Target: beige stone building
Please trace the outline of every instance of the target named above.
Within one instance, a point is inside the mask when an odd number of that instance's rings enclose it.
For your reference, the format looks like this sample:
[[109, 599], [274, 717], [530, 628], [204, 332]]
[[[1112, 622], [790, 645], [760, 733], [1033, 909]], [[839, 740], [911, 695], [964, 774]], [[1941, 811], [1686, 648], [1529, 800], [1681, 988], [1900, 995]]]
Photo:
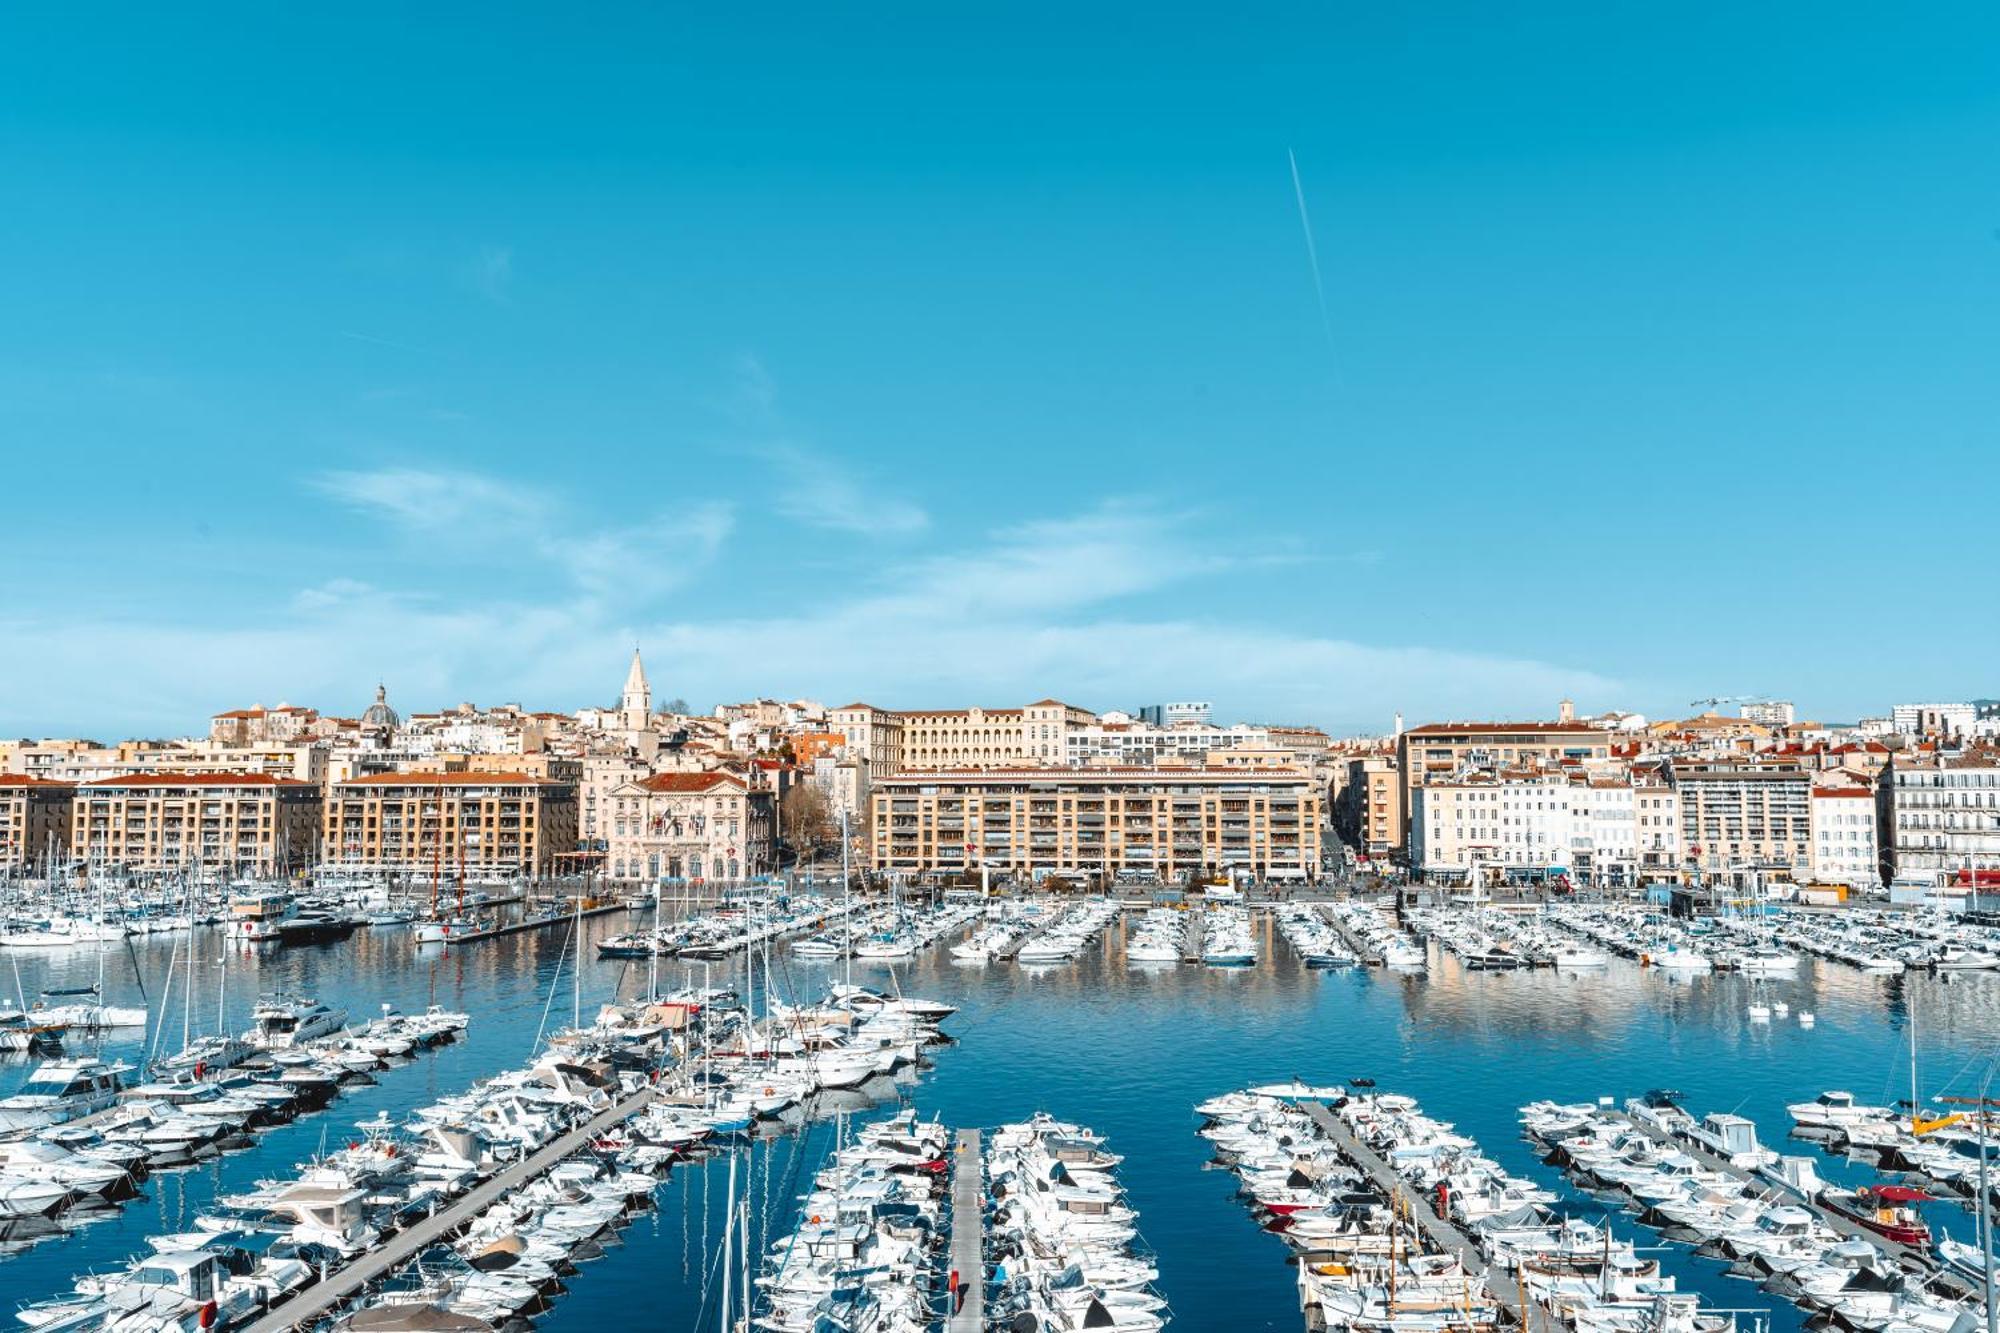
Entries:
[[1385, 858], [1401, 852], [1405, 842], [1398, 763], [1393, 753], [1355, 755], [1347, 760], [1347, 770], [1338, 800], [1337, 825], [1341, 833], [1361, 854], [1371, 859]]
[[0, 774], [0, 871], [16, 871], [34, 867], [52, 854], [59, 862], [68, 849], [75, 785], [13, 774]]
[[1730, 878], [1752, 871], [1768, 877], [1805, 879], [1810, 873], [1812, 838], [1810, 800], [1813, 778], [1804, 769], [1741, 765], [1727, 762], [1674, 761], [1667, 769], [1679, 803], [1682, 849], [1686, 862], [1705, 876]]
[[464, 873], [483, 878], [549, 875], [568, 869], [577, 849], [577, 786], [520, 773], [462, 771], [430, 774], [390, 773], [351, 778], [328, 787], [322, 833], [324, 858], [329, 864], [419, 875]]
[[978, 708], [890, 712], [860, 702], [829, 711], [829, 728], [845, 736], [850, 750], [867, 764], [871, 777], [878, 778], [909, 770], [983, 769], [1021, 766], [1058, 767], [1068, 762], [1070, 730], [1092, 725], [1097, 719], [1091, 712], [1048, 698], [1021, 708]]
[[1407, 834], [1417, 788], [1433, 780], [1450, 779], [1469, 767], [1490, 769], [1505, 766], [1554, 765], [1608, 760], [1611, 753], [1610, 733], [1603, 727], [1571, 721], [1549, 722], [1458, 722], [1424, 725], [1404, 731], [1397, 738], [1397, 763], [1399, 770], [1397, 828], [1399, 849], [1408, 852], [1401, 839]]
[[598, 819], [607, 843], [605, 866], [608, 877], [625, 882], [653, 882], [661, 880], [737, 880], [769, 873], [776, 839], [775, 800], [771, 789], [751, 786], [735, 774], [713, 771], [660, 773], [625, 782], [612, 789]]
[[1240, 871], [1264, 878], [1317, 878], [1320, 862], [1321, 797], [1316, 783], [1303, 771], [1271, 769], [1229, 775], [1198, 770], [1085, 770], [1038, 768], [902, 774], [876, 782], [871, 799], [871, 863], [878, 872], [915, 873], [974, 871], [981, 866], [1023, 878], [1052, 873], [1098, 876], [1148, 872], [1168, 882], [1192, 872]]
[[182, 773], [160, 772], [98, 779], [80, 784], [71, 806], [70, 850], [74, 860], [145, 873], [201, 867], [220, 873], [271, 875], [286, 873], [311, 859], [322, 788], [297, 779], [256, 773]]

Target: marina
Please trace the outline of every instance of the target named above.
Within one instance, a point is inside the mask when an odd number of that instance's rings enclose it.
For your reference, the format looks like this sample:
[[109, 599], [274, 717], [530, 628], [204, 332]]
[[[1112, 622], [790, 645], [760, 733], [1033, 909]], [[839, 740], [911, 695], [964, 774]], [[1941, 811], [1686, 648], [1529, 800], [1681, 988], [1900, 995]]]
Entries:
[[[1975, 1092], [1977, 1067], [1960, 1075], [1982, 1035], [2000, 1033], [2000, 996], [1981, 975], [1881, 974], [1811, 956], [1791, 978], [1763, 979], [1726, 971], [1687, 976], [1615, 955], [1606, 968], [1479, 970], [1433, 944], [1422, 968], [1317, 966], [1281, 911], [1246, 910], [1256, 961], [1246, 966], [1133, 965], [1126, 956], [1200, 914], [1135, 908], [1075, 917], [1086, 938], [1056, 964], [967, 959], [956, 950], [989, 928], [1011, 938], [1025, 921], [1061, 922], [1082, 904], [1040, 904], [1032, 916], [1013, 900], [966, 921], [895, 965], [802, 955], [781, 942], [759, 947], [748, 968], [758, 998], [770, 987], [781, 1011], [775, 1030], [719, 1035], [715, 1067], [746, 1058], [781, 1075], [819, 1040], [776, 1039], [834, 1019], [823, 998], [849, 975], [887, 994], [935, 996], [959, 1011], [947, 1025], [965, 1044], [933, 1048], [920, 1082], [900, 1073], [848, 1104], [857, 1123], [900, 1102], [952, 1129], [933, 1296], [940, 1327], [952, 1268], [973, 1298], [959, 1196], [965, 1187], [958, 1127], [981, 1129], [981, 1157], [994, 1127], [1055, 1110], [1120, 1146], [1119, 1182], [1140, 1212], [1177, 1325], [1299, 1328], [1297, 1283], [1253, 1228], [1227, 1226], [1233, 1205], [1185, 1131], [1191, 1102], [1243, 1086], [1245, 1071], [1344, 1087], [1364, 1073], [1453, 1121], [1514, 1175], [1535, 1180], [1539, 1153], [1517, 1137], [1519, 1108], [1537, 1095], [1568, 1105], [1655, 1081], [1659, 1051], [1671, 1051], [1687, 1105], [1734, 1106], [1774, 1131], [1791, 1122], [1787, 1110], [1870, 1069], [1908, 1085], [1906, 1010], [1913, 996], [1926, 1017], [1920, 1037], [1928, 1099]], [[590, 1028], [606, 1001], [643, 994], [653, 973], [662, 992], [745, 985], [745, 960], [603, 958], [594, 946], [622, 928], [616, 915], [585, 918], [580, 970], [564, 929], [522, 932], [465, 951], [413, 949], [404, 932], [376, 930], [305, 950], [244, 944], [229, 960], [242, 1014], [260, 994], [310, 995], [358, 1014], [386, 999], [414, 1014], [434, 1003], [475, 1015], [464, 1036], [369, 1089], [366, 1110], [404, 1124], [434, 1101], [518, 1065], [540, 1029]], [[716, 1309], [713, 1270], [723, 1234], [728, 1155], [699, 1152], [658, 1180], [658, 1200], [533, 1320], [543, 1328], [585, 1327], [598, 1313], [640, 1299], [684, 1314]], [[144, 1250], [149, 1233], [185, 1231], [197, 1214], [317, 1156], [324, 1132], [308, 1117], [258, 1132], [254, 1147], [149, 1177], [146, 1204], [101, 1212], [49, 1244], [0, 1258], [9, 1282], [35, 1300], [65, 1289], [77, 1269], [115, 1267]], [[796, 1224], [782, 1181], [836, 1149], [838, 1112], [823, 1093], [820, 1113], [771, 1121], [746, 1150], [759, 1164], [750, 1235], [778, 1239]], [[1658, 1259], [1681, 1289], [1718, 1308], [1756, 1307], [1769, 1328], [1789, 1333], [1806, 1315], [1789, 1297], [1751, 1291], [1728, 1275], [1734, 1261], [1675, 1246]], [[93, 952], [55, 950], [24, 960], [24, 983], [40, 991], [96, 977]], [[1388, 909], [1369, 902], [1311, 906], [1314, 919], [1352, 915], [1386, 944], [1402, 938]], [[1753, 1022], [1747, 1014], [1753, 994], [1819, 1013], [1817, 1028]], [[1956, 1203], [1920, 1205], [1941, 1239], [1970, 1239], [1971, 1219]], [[140, 974], [162, 977], [175, 947], [172, 933], [135, 942]], [[1881, 1180], [1867, 1162], [1821, 1157], [1821, 1175], [1847, 1187]], [[1601, 1198], [1547, 1176], [1567, 1214], [1603, 1217]], [[110, 1034], [78, 1052], [132, 1061], [137, 1038]], [[124, 1004], [137, 989], [108, 968], [106, 1002]], [[1429, 1201], [1411, 1185], [1402, 1207], [1415, 1228]], [[738, 1163], [740, 1213], [751, 1158]], [[34, 1066], [27, 1063], [0, 1090], [10, 1093]], [[405, 1281], [391, 1265], [371, 1285]]]

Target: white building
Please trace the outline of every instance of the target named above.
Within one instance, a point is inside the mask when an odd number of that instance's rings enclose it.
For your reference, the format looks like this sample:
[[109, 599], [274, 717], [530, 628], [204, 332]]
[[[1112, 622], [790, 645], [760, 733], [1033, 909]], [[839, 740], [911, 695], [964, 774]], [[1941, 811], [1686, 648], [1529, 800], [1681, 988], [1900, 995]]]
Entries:
[[1743, 703], [1740, 709], [1740, 716], [1746, 720], [1769, 726], [1789, 726], [1795, 721], [1795, 707], [1791, 701], [1779, 700], [1762, 700]]
[[1892, 709], [1892, 722], [1896, 733], [1913, 736], [1932, 735], [1948, 736], [1967, 735], [1973, 731], [1977, 710], [1972, 703], [1934, 703], [1930, 704], [1897, 704]]
[[1857, 889], [1871, 889], [1881, 883], [1876, 833], [1877, 810], [1874, 791], [1862, 786], [1816, 787], [1811, 798], [1812, 845], [1811, 850], [1811, 872], [1814, 882], [1844, 884]]
[[1876, 798], [1880, 834], [1886, 841], [1887, 860], [1894, 878], [1936, 878], [1961, 871], [2000, 871], [2000, 765], [1991, 751], [1939, 764], [1905, 760], [1900, 754], [1892, 758], [1881, 779]]
[[1070, 728], [1065, 736], [1065, 763], [1071, 767], [1129, 766], [1150, 768], [1164, 762], [1184, 762], [1198, 766], [1210, 751], [1228, 749], [1266, 749], [1273, 743], [1269, 729], [1241, 724], [1226, 728], [1191, 725], [1160, 727], [1138, 722], [1122, 725], [1100, 721], [1096, 724]]

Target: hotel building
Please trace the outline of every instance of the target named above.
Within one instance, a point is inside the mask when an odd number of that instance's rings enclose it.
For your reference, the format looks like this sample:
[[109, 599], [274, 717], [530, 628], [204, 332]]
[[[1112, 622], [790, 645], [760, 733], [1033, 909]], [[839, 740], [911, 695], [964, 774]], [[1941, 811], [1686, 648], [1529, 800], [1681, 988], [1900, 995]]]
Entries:
[[1811, 864], [1811, 774], [1800, 768], [1676, 761], [1667, 767], [1680, 806], [1682, 843], [1687, 862], [1708, 876], [1726, 875], [1734, 871], [1756, 871], [1789, 879], [1808, 876]]
[[574, 854], [578, 834], [576, 785], [517, 773], [464, 771], [432, 773], [385, 773], [352, 778], [329, 786], [324, 808], [323, 855], [329, 864], [380, 871], [455, 876], [461, 871], [482, 878], [536, 876], [557, 872], [559, 859]]
[[871, 862], [876, 871], [909, 874], [993, 870], [1023, 878], [1051, 873], [1099, 876], [1148, 872], [1168, 882], [1192, 872], [1244, 872], [1261, 878], [1316, 879], [1320, 863], [1321, 798], [1319, 784], [1302, 771], [1271, 769], [1225, 775], [1199, 770], [1078, 770], [1048, 768], [908, 773], [877, 781], [871, 799]]
[[200, 867], [218, 872], [267, 876], [286, 873], [310, 860], [320, 803], [319, 785], [269, 774], [157, 772], [104, 778], [79, 784], [71, 805], [70, 852], [74, 860], [142, 873]]
[[1025, 766], [1056, 767], [1068, 762], [1068, 733], [1096, 722], [1095, 714], [1051, 698], [1020, 708], [979, 708], [890, 712], [859, 702], [829, 712], [830, 729], [844, 734], [851, 750], [868, 764], [871, 778], [885, 777], [904, 770], [984, 769]]

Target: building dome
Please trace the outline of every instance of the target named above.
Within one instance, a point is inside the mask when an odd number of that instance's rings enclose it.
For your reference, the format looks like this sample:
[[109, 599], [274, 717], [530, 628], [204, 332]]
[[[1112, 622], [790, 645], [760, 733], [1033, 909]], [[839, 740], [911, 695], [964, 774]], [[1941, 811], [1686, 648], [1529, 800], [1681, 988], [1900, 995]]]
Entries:
[[393, 730], [400, 725], [400, 716], [387, 703], [385, 686], [378, 683], [375, 700], [363, 713], [360, 720], [364, 728], [387, 730]]

